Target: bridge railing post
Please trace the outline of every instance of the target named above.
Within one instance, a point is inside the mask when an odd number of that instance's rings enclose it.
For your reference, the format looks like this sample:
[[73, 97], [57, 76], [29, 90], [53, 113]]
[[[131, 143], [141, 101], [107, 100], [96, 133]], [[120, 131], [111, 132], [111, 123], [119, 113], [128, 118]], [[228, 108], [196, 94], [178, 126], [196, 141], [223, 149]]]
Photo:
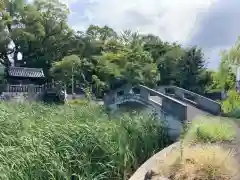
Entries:
[[148, 100], [150, 95], [150, 92], [146, 89], [141, 87], [140, 90], [140, 94], [141, 98], [145, 99], [143, 100]]
[[132, 88], [132, 86], [130, 85], [126, 85], [124, 88], [124, 94], [128, 94]]

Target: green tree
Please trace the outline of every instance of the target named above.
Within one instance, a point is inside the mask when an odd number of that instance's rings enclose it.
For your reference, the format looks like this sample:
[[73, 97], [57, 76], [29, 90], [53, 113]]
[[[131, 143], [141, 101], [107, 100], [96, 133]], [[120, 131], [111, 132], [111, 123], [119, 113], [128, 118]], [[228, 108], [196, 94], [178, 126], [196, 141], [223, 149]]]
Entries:
[[178, 79], [179, 81], [179, 77], [178, 73], [180, 69], [179, 68], [180, 63], [185, 52], [181, 47], [177, 45], [178, 46], [173, 45], [173, 46], [168, 48], [163, 55], [158, 58], [157, 62], [158, 68], [161, 78], [160, 84], [166, 85], [173, 84], [177, 84]]
[[176, 85], [177, 85], [183, 88], [190, 90], [194, 92], [200, 93], [204, 92], [205, 88], [205, 84], [202, 84], [201, 82], [203, 75], [203, 74], [206, 70], [205, 65], [205, 63], [202, 50], [196, 47], [192, 47], [192, 48], [186, 50], [186, 51], [182, 57], [177, 61], [176, 66], [176, 71], [175, 75], [176, 81]]
[[233, 55], [230, 53], [235, 52], [230, 49], [229, 51], [222, 51], [221, 54], [221, 60], [218, 71], [216, 75], [216, 77], [218, 84], [219, 88], [225, 91], [227, 91], [235, 88], [236, 82], [236, 68], [235, 70], [237, 63], [236, 65], [234, 61], [232, 61], [232, 58], [229, 58]]
[[[223, 101], [222, 106], [224, 112], [227, 113], [231, 113], [237, 110], [239, 110], [240, 105], [240, 97], [239, 93], [238, 93], [234, 90], [230, 90], [228, 93], [228, 97], [227, 99]], [[238, 117], [239, 115], [239, 111], [238, 112]]]
[[[69, 10], [66, 5], [59, 0], [35, 0], [30, 4], [25, 3], [24, 0], [2, 0], [0, 6], [1, 15], [0, 24], [0, 57], [1, 63], [8, 67], [9, 63], [9, 54], [17, 65], [29, 67], [43, 68], [47, 78], [51, 79], [50, 72], [54, 78], [69, 84], [70, 72], [69, 68], [73, 62], [67, 59], [75, 59], [80, 58], [79, 64], [80, 68], [78, 72], [74, 72], [74, 77], [84, 85], [91, 86], [97, 94], [101, 94], [104, 90], [114, 88], [127, 83], [136, 84], [142, 84], [153, 87], [159, 84], [174, 84], [198, 92], [203, 91], [204, 84], [208, 84], [211, 78], [202, 65], [204, 61], [202, 51], [194, 47], [186, 50], [182, 48], [179, 44], [164, 42], [157, 36], [149, 34], [143, 35], [129, 30], [125, 30], [118, 35], [110, 26], [102, 26], [90, 25], [85, 32], [76, 32], [68, 26], [67, 21]], [[23, 56], [21, 61], [16, 58], [20, 52]], [[9, 48], [8, 46], [10, 42], [14, 42], [14, 46]], [[59, 72], [64, 72], [64, 76]], [[232, 54], [236, 55], [234, 50]]]
[[205, 76], [206, 84], [205, 82], [206, 86], [206, 89], [205, 87], [206, 92], [212, 92], [221, 91], [223, 90], [220, 86], [218, 75], [219, 72], [217, 71], [206, 71], [204, 75]]
[[81, 68], [82, 70], [82, 62], [78, 56], [76, 55], [65, 56], [61, 61], [54, 62], [51, 69], [50, 70], [51, 74], [54, 78], [54, 79], [58, 81], [62, 81], [64, 84], [66, 86], [72, 83], [73, 78], [75, 77], [79, 77], [79, 73], [80, 75], [82, 73]]
[[[9, 55], [12, 55], [15, 51], [16, 46], [9, 46], [9, 45], [12, 40], [11, 34], [13, 30], [14, 29], [18, 29], [21, 24], [18, 23], [21, 18], [20, 14], [23, 12], [24, 4], [24, 0], [2, 0], [0, 4], [0, 35], [1, 33], [0, 40], [0, 63], [4, 65], [4, 66], [8, 66], [12, 63], [9, 60]], [[15, 53], [12, 58], [16, 58]]]
[[94, 26], [96, 25], [90, 25], [86, 31], [86, 34], [92, 38], [90, 39], [100, 40], [104, 42], [105, 41], [111, 39], [113, 39], [117, 37], [117, 33], [111, 28], [105, 25], [104, 27]]
[[48, 76], [48, 72], [53, 62], [63, 58], [64, 57], [73, 54], [80, 54], [82, 51], [84, 45], [78, 34], [73, 31], [67, 24], [67, 16], [69, 11], [66, 5], [62, 3], [58, 0], [36, 0], [31, 4], [25, 4], [24, 9], [18, 13], [19, 17], [20, 18], [16, 19], [18, 26], [13, 26], [9, 34], [10, 38], [15, 44], [14, 57], [20, 52], [23, 56], [23, 60], [17, 62], [20, 66], [35, 67], [39, 67], [44, 69], [46, 75]]
[[113, 88], [117, 86], [122, 83], [139, 84], [144, 84], [150, 86], [155, 86], [158, 78], [157, 66], [153, 61], [151, 54], [144, 50], [141, 44], [135, 44], [135, 47], [132, 46], [134, 45], [130, 42], [120, 45], [119, 42], [115, 41], [115, 45], [113, 42], [111, 47], [116, 47], [102, 53], [102, 55], [97, 57], [98, 64], [97, 65], [97, 75], [102, 81], [107, 82], [107, 86]]
[[163, 42], [158, 36], [150, 35], [152, 34], [148, 34], [146, 35], [142, 35], [141, 38], [143, 42], [143, 44], [144, 50], [148, 51], [151, 55], [154, 61], [157, 65], [161, 80], [157, 83], [163, 85], [175, 84], [176, 79], [175, 74], [176, 70], [177, 72], [178, 70], [176, 66], [177, 61], [184, 55], [185, 50], [179, 45], [175, 43], [171, 44], [167, 42]]
[[232, 66], [240, 66], [240, 37], [239, 37], [236, 42], [233, 46], [233, 47], [228, 50], [229, 51], [224, 51], [222, 54], [224, 57], [225, 62]]
[[158, 80], [160, 80], [158, 73], [156, 64], [154, 63], [152, 58], [150, 54], [146, 51], [144, 51], [142, 47], [137, 47], [128, 51], [125, 57], [126, 63], [125, 61], [122, 73], [122, 74], [125, 80], [131, 84], [143, 84], [152, 87], [156, 86], [157, 79]]

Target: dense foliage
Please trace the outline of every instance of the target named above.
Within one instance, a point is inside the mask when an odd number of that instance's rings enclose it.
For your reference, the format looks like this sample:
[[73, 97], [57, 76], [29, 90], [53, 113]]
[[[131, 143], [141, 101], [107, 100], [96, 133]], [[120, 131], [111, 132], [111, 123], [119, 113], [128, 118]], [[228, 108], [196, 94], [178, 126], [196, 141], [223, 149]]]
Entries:
[[146, 160], [155, 153], [168, 145], [168, 137], [164, 125], [160, 121], [156, 121], [154, 117], [146, 117], [142, 115], [138, 115], [132, 116], [124, 115], [119, 119], [109, 121], [109, 117], [100, 106], [88, 104], [76, 104], [69, 106], [47, 106], [39, 104], [13, 104], [1, 103], [0, 122], [1, 129], [0, 140], [1, 144], [0, 153], [1, 160], [0, 165], [1, 170], [0, 179], [11, 180], [31, 180], [54, 179], [63, 180], [67, 179], [90, 180], [107, 180], [111, 179], [120, 180], [127, 180], [132, 173]]
[[240, 60], [239, 62], [240, 56], [240, 43], [239, 39], [238, 39], [231, 49], [229, 49], [222, 52], [222, 58], [219, 71], [219, 79], [220, 85], [226, 87], [224, 88], [228, 90], [228, 97], [227, 99], [223, 101], [223, 108], [224, 112], [228, 114], [230, 116], [238, 118], [240, 117], [240, 113], [239, 109], [240, 105], [240, 96], [239, 92], [236, 91], [236, 80], [237, 68], [240, 67]]

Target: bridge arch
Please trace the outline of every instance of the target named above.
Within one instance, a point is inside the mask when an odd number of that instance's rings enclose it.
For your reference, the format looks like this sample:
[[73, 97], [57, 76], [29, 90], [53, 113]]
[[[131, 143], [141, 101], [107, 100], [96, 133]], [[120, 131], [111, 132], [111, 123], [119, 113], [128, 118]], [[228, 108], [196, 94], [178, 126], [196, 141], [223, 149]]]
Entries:
[[114, 103], [111, 106], [111, 108], [115, 113], [117, 109], [120, 112], [130, 112], [131, 114], [132, 110], [133, 110], [137, 112], [144, 112], [149, 114], [156, 113], [158, 119], [164, 121], [168, 126], [169, 132], [174, 140], [178, 135], [179, 135], [182, 124], [182, 122], [177, 119], [173, 116], [163, 111], [162, 106], [162, 105], [155, 102], [149, 99], [144, 99], [139, 91], [139, 94], [138, 92], [134, 93], [130, 91], [130, 93], [125, 94], [121, 92], [118, 95], [115, 99]]
[[127, 107], [131, 107], [132, 109], [145, 108], [149, 108], [154, 109], [154, 106], [153, 106], [147, 101], [143, 99], [140, 95], [140, 92], [139, 94], [133, 93], [135, 92], [124, 94], [121, 93], [123, 92], [119, 93], [117, 97], [116, 96], [114, 104], [118, 107], [116, 108]]

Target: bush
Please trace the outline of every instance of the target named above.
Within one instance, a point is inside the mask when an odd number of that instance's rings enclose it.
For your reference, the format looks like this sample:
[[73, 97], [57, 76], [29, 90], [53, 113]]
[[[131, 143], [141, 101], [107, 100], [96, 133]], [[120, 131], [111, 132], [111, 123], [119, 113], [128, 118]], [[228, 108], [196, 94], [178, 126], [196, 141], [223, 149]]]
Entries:
[[240, 117], [240, 107], [238, 108], [237, 108], [231, 112], [227, 113], [227, 116], [230, 117], [239, 119]]
[[145, 117], [142, 115], [137, 115], [132, 118], [125, 114], [119, 119], [109, 121], [108, 115], [104, 112], [103, 108], [93, 104], [82, 106], [51, 105], [33, 104], [22, 104], [2, 103], [0, 106], [0, 124], [1, 128], [0, 139], [1, 146], [0, 151], [0, 167], [1, 171], [0, 175], [0, 179], [23, 180], [29, 180], [56, 179], [60, 180], [71, 179], [97, 180], [98, 179], [104, 180], [113, 179], [118, 180], [128, 179], [131, 174], [146, 160], [152, 155], [167, 145], [168, 139], [165, 128], [159, 121], [155, 121], [154, 117]]
[[70, 100], [68, 103], [72, 105], [81, 105], [85, 106], [89, 104], [89, 101], [85, 99], [73, 99], [75, 100]]
[[172, 151], [156, 169], [155, 172], [156, 172], [172, 180], [231, 180], [235, 178], [238, 179], [240, 178], [240, 170], [238, 165], [233, 156], [229, 150], [225, 150], [219, 146], [213, 145], [197, 145], [193, 147], [185, 147], [183, 150], [183, 155], [181, 156], [180, 150]]
[[235, 111], [240, 107], [240, 97], [239, 93], [234, 90], [232, 90], [228, 92], [228, 97], [227, 99], [223, 101], [222, 106], [223, 112], [229, 114], [230, 114]]
[[62, 91], [58, 89], [48, 89], [44, 90], [39, 96], [38, 99], [43, 102], [45, 103], [49, 103], [53, 104], [51, 103], [60, 104], [64, 104], [65, 102], [65, 97], [64, 93], [60, 92]]
[[225, 118], [215, 117], [205, 116], [201, 116], [192, 121], [192, 122], [187, 129], [187, 132], [184, 137], [185, 141], [194, 142], [192, 143], [198, 142], [202, 142], [206, 143], [211, 142], [219, 142], [232, 140], [236, 135], [236, 129], [235, 125], [232, 120]]

